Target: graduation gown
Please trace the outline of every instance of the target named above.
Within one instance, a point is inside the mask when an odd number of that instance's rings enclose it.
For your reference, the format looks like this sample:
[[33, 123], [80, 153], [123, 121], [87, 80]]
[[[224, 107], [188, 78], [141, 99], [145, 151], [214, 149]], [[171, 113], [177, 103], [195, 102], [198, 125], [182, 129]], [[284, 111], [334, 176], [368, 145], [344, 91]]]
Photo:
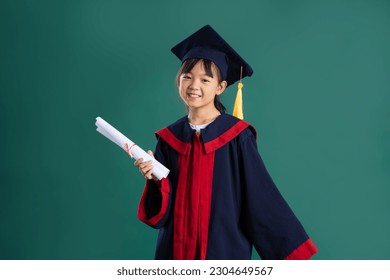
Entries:
[[183, 117], [171, 125], [156, 132], [157, 140], [155, 158], [171, 170], [168, 177], [159, 181], [147, 180], [138, 209], [138, 218], [145, 223], [159, 230], [155, 259], [250, 259], [253, 245], [262, 259], [307, 259], [317, 252], [317, 248], [308, 236], [301, 224], [279, 192], [267, 171], [257, 149], [255, 129], [246, 122], [227, 114], [222, 114], [198, 134], [189, 125], [187, 117]]

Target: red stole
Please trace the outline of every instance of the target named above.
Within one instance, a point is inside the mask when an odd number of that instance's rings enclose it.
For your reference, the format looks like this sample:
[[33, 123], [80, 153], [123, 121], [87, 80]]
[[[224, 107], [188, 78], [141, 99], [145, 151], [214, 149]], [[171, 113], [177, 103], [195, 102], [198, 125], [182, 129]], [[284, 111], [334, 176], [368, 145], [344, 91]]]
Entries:
[[180, 169], [174, 211], [174, 259], [205, 259], [206, 255], [208, 240], [208, 232], [210, 213], [212, 189], [214, 158], [214, 152], [206, 154], [203, 148], [200, 137], [195, 133], [193, 138], [192, 147], [190, 153], [179, 156], [179, 163]]

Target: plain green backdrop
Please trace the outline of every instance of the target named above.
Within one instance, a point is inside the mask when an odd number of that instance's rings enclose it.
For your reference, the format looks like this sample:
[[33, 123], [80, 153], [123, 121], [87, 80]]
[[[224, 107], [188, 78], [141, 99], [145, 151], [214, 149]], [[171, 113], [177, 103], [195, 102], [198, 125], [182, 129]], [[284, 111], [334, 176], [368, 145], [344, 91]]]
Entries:
[[[313, 259], [390, 259], [390, 1], [355, 0], [307, 1], [270, 0], [248, 1], [114, 1], [92, 0], [54, 1], [1, 0], [0, 5], [0, 125], [0, 259], [153, 259], [157, 232], [138, 221], [136, 215], [144, 180], [130, 158], [118, 147], [95, 131], [95, 118], [100, 115], [145, 149], [155, 149], [154, 132], [187, 113], [178, 96], [174, 80], [180, 63], [169, 50], [172, 46], [205, 24], [211, 24], [254, 68], [253, 76], [244, 80], [244, 103], [245, 119], [257, 128], [259, 149], [272, 177], [318, 247], [320, 252]], [[231, 86], [224, 94], [222, 101], [231, 112], [237, 86]]]

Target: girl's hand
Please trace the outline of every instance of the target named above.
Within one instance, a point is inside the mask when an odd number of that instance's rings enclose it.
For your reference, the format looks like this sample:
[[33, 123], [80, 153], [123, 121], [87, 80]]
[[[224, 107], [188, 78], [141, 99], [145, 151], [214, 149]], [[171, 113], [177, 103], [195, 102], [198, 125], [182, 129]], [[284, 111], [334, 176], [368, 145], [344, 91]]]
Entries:
[[[157, 180], [152, 174], [153, 170], [152, 160], [143, 162], [143, 158], [139, 158], [139, 159], [135, 161], [134, 165], [137, 167], [139, 167], [139, 170], [141, 173], [146, 179], [150, 180], [152, 179]], [[149, 150], [148, 153], [148, 154], [154, 158], [153, 153], [153, 152]]]

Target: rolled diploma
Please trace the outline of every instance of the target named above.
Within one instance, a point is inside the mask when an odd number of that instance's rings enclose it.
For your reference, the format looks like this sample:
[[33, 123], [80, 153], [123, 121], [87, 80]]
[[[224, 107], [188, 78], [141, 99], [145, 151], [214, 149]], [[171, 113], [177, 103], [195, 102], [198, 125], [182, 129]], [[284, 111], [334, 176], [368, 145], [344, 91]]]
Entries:
[[170, 171], [163, 165], [147, 153], [133, 142], [112, 126], [103, 119], [97, 116], [95, 125], [97, 126], [97, 131], [116, 144], [126, 151], [130, 156], [136, 160], [142, 157], [145, 162], [151, 160], [154, 168], [152, 174], [159, 180], [167, 177]]

